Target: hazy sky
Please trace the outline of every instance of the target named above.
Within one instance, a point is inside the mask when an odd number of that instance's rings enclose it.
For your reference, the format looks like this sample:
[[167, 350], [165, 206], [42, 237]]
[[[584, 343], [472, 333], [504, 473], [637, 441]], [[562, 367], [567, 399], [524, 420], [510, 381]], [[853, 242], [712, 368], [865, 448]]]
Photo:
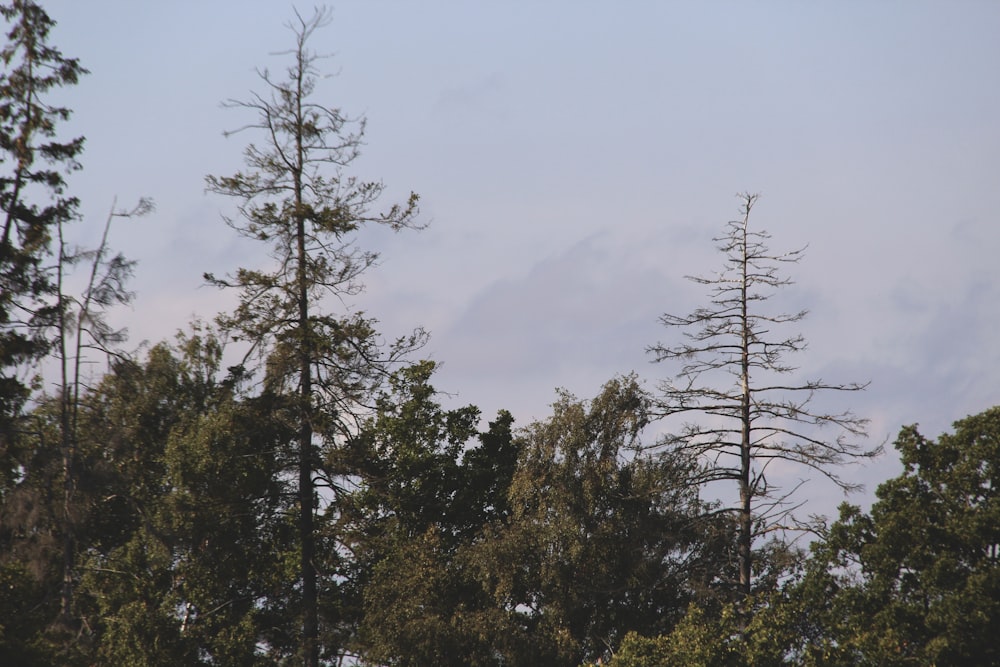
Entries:
[[[684, 314], [705, 302], [705, 291], [682, 276], [709, 273], [722, 263], [712, 240], [738, 212], [738, 191], [762, 193], [751, 224], [771, 232], [776, 250], [809, 246], [803, 262], [789, 271], [796, 283], [772, 303], [776, 309], [812, 311], [800, 328], [811, 348], [795, 360], [804, 375], [833, 382], [872, 381], [867, 393], [850, 396], [849, 407], [871, 419], [872, 443], [893, 438], [901, 425], [917, 422], [934, 437], [957, 419], [1000, 403], [1000, 223], [1000, 2], [640, 2], [518, 1], [496, 2], [351, 0], [334, 5], [333, 21], [310, 45], [332, 56], [316, 100], [368, 118], [367, 146], [353, 173], [385, 181], [392, 201], [418, 191], [428, 229], [419, 233], [369, 233], [362, 240], [382, 253], [383, 264], [368, 276], [368, 291], [352, 304], [379, 318], [389, 336], [423, 324], [433, 335], [425, 354], [444, 364], [435, 385], [490, 413], [508, 407], [522, 424], [546, 416], [557, 386], [589, 398], [613, 375], [634, 370], [651, 385], [675, 369], [648, 363], [647, 345], [680, 340], [656, 322], [661, 313]], [[92, 71], [65, 99], [74, 110], [73, 131], [88, 137], [83, 169], [70, 183], [83, 202], [82, 239], [94, 239], [114, 196], [122, 206], [147, 195], [158, 203], [154, 216], [115, 229], [112, 243], [139, 262], [134, 309], [119, 314], [136, 341], [166, 338], [196, 315], [211, 319], [228, 298], [202, 285], [201, 275], [260, 262], [261, 250], [239, 240], [220, 220], [233, 203], [204, 194], [204, 175], [235, 172], [248, 135], [221, 136], [249, 119], [219, 103], [262, 88], [254, 68], [282, 71], [286, 61], [268, 54], [290, 47], [292, 6], [272, 1], [52, 0], [44, 4], [59, 23], [52, 42]], [[873, 486], [899, 470], [893, 453], [850, 475]], [[819, 484], [808, 487], [816, 509], [828, 512], [837, 497]]]

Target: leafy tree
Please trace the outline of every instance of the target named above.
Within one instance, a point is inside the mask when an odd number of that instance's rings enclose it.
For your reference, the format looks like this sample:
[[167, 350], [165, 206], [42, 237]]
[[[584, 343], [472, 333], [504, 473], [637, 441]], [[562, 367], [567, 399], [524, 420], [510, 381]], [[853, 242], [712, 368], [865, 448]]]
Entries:
[[484, 587], [492, 594], [503, 621], [497, 644], [506, 664], [579, 665], [582, 660], [601, 657], [616, 647], [629, 630], [652, 635], [671, 629], [697, 590], [708, 590], [721, 569], [728, 536], [698, 499], [697, 488], [687, 484], [692, 464], [684, 453], [662, 452], [654, 456], [642, 455], [640, 435], [649, 418], [649, 399], [631, 376], [610, 381], [596, 398], [586, 403], [564, 393], [554, 405], [552, 418], [531, 425], [517, 437], [522, 454], [510, 488], [510, 515], [495, 523], [468, 554]]
[[[127, 573], [126, 568], [109, 566], [107, 558], [128, 543], [136, 531], [150, 524], [150, 515], [164, 491], [162, 453], [169, 429], [192, 405], [179, 405], [179, 393], [164, 377], [164, 364], [149, 363], [149, 373], [143, 365], [122, 359], [113, 366], [113, 372], [94, 389], [80, 396], [77, 429], [74, 434], [75, 466], [73, 483], [72, 532], [76, 545], [74, 569], [74, 608], [77, 628], [60, 623], [69, 647], [87, 657], [102, 642], [103, 626], [101, 603], [110, 600], [107, 589], [94, 586], [94, 572], [115, 572], [114, 582]], [[4, 553], [16, 562], [28, 564], [43, 583], [44, 597], [33, 602], [50, 610], [50, 623], [60, 611], [63, 586], [66, 518], [64, 505], [64, 468], [60, 432], [64, 404], [60, 396], [44, 398], [30, 416], [33, 428], [22, 459], [23, 476], [4, 501], [2, 518]], [[154, 587], [157, 579], [133, 572], [129, 574], [145, 586]], [[155, 348], [151, 359], [170, 358]], [[65, 654], [54, 663], [74, 664]]]
[[219, 376], [222, 346], [213, 334], [196, 330], [173, 345], [158, 344], [143, 361], [119, 360], [102, 382], [85, 396], [79, 424], [83, 467], [102, 490], [81, 561], [80, 605], [89, 600], [92, 612], [87, 622], [95, 634], [95, 658], [102, 664], [166, 665], [171, 664], [272, 664], [289, 655], [284, 600], [294, 580], [282, 562], [284, 543], [291, 538], [292, 527], [285, 518], [291, 507], [286, 486], [279, 478], [280, 444], [289, 436], [269, 414], [282, 408], [279, 397], [243, 397], [234, 378]]
[[170, 602], [172, 561], [160, 508], [166, 492], [164, 450], [171, 431], [186, 417], [202, 413], [195, 391], [187, 391], [178, 360], [166, 346], [156, 346], [142, 362], [121, 357], [113, 362], [109, 373], [93, 387], [82, 392], [78, 405], [76, 437], [77, 473], [75, 496], [77, 511], [76, 537], [79, 547], [76, 565], [81, 574], [75, 593], [75, 603], [92, 638], [88, 664], [160, 664], [189, 662], [190, 655], [175, 651], [176, 625], [171, 618]]
[[697, 501], [697, 490], [685, 485], [687, 471], [682, 456], [638, 456], [638, 438], [648, 416], [648, 399], [632, 377], [611, 381], [598, 398], [585, 403], [563, 393], [550, 419], [513, 434], [509, 415], [502, 412], [474, 446], [467, 445], [477, 413], [472, 407], [444, 412], [434, 399], [428, 380], [433, 367], [427, 362], [400, 371], [361, 438], [360, 459], [368, 463], [351, 511], [364, 518], [352, 547], [362, 568], [357, 577], [365, 606], [359, 630], [359, 654], [376, 665], [578, 665], [583, 658], [606, 655], [629, 629], [652, 633], [669, 629], [695, 594], [710, 590], [732, 535]]
[[352, 445], [356, 451], [358, 469], [363, 487], [354, 501], [368, 513], [381, 519], [389, 517], [404, 539], [418, 536], [433, 524], [456, 534], [468, 524], [477, 529], [485, 522], [472, 505], [453, 502], [468, 486], [462, 477], [462, 459], [466, 443], [476, 436], [479, 411], [473, 406], [446, 411], [435, 400], [435, 389], [428, 383], [435, 366], [433, 362], [424, 361], [401, 369], [390, 378], [390, 388], [377, 398], [375, 415], [366, 424]]
[[750, 623], [744, 622], [742, 609], [733, 604], [724, 605], [719, 615], [711, 615], [693, 603], [685, 616], [669, 634], [650, 639], [631, 632], [623, 641], [620, 649], [609, 663], [609, 667], [660, 667], [666, 665], [681, 665], [693, 667], [762, 667], [804, 664], [786, 653], [788, 645], [792, 643], [793, 622], [784, 603], [775, 597], [754, 601], [755, 613]]
[[398, 665], [495, 665], [496, 657], [492, 641], [496, 620], [502, 613], [475, 577], [467, 557], [487, 526], [509, 514], [507, 496], [517, 460], [517, 444], [512, 440], [510, 414], [501, 412], [484, 433], [476, 433], [479, 412], [473, 405], [447, 411], [441, 407], [429, 382], [435, 364], [425, 361], [402, 369], [391, 378], [391, 389], [380, 396], [377, 411], [356, 440], [360, 489], [351, 496], [346, 514], [353, 517], [350, 543], [356, 568], [351, 581], [363, 603], [357, 650], [367, 659]]
[[812, 664], [917, 665], [996, 664], [1000, 659], [995, 639], [1000, 630], [1000, 407], [956, 422], [953, 430], [932, 441], [920, 434], [914, 425], [902, 429], [896, 441], [904, 468], [903, 474], [880, 485], [870, 515], [846, 504], [824, 543], [816, 544], [810, 570], [801, 585], [800, 595], [807, 613], [818, 622], [811, 645], [836, 658]]
[[[339, 110], [312, 102], [319, 74], [318, 56], [306, 48], [310, 37], [328, 21], [328, 13], [320, 10], [308, 20], [296, 15], [291, 63], [283, 80], [273, 77], [266, 69], [260, 73], [266, 92], [230, 105], [251, 112], [256, 117], [244, 129], [260, 132], [264, 143], [248, 145], [245, 154], [246, 171], [227, 177], [207, 177], [208, 190], [238, 199], [240, 217], [226, 221], [242, 235], [269, 244], [276, 265], [266, 270], [241, 269], [228, 278], [205, 277], [216, 286], [237, 288], [241, 297], [235, 313], [219, 321], [267, 361], [264, 387], [275, 394], [292, 393], [296, 398], [290, 411], [281, 414], [296, 431], [297, 458], [293, 467], [298, 492], [297, 531], [301, 627], [300, 654], [307, 667], [319, 664], [318, 564], [321, 553], [317, 541], [321, 523], [336, 522], [337, 507], [325, 501], [337, 495], [338, 472], [322, 465], [348, 434], [357, 431], [358, 418], [399, 357], [423, 343], [423, 333], [419, 331], [388, 346], [381, 345], [374, 322], [358, 314], [331, 315], [323, 310], [323, 303], [340, 303], [360, 290], [360, 277], [378, 255], [358, 249], [352, 234], [367, 223], [385, 224], [396, 230], [415, 226], [417, 196], [381, 212], [372, 211], [384, 189], [380, 182], [363, 182], [343, 172], [358, 155], [364, 131], [364, 121], [355, 124]], [[332, 562], [323, 586], [335, 595], [337, 565]], [[331, 543], [321, 551], [336, 560], [337, 549]], [[316, 490], [320, 485], [331, 489], [322, 501]]]
[[[0, 642], [0, 656], [13, 655], [12, 664], [136, 664], [270, 664], [262, 647], [276, 645], [274, 628], [281, 628], [269, 604], [293, 583], [280, 566], [281, 544], [288, 539], [287, 496], [277, 478], [276, 452], [289, 434], [275, 431], [270, 415], [276, 406], [262, 398], [243, 400], [233, 379], [218, 380], [222, 348], [211, 334], [183, 336], [176, 346], [156, 345], [142, 361], [116, 356], [109, 372], [96, 386], [82, 389], [74, 408], [75, 465], [72, 524], [75, 547], [73, 611], [77, 622], [72, 636], [54, 634], [48, 627], [59, 611], [63, 541], [63, 465], [59, 445], [63, 401], [57, 396], [44, 399], [30, 415], [34, 428], [22, 479], [5, 500], [0, 525], [5, 561], [0, 571], [12, 580], [29, 573], [37, 585], [22, 583], [0, 593], [0, 605], [16, 604], [33, 611], [9, 625], [18, 641]], [[46, 621], [26, 633], [26, 622], [41, 618]]]
[[[780, 489], [767, 477], [775, 461], [797, 464], [824, 475], [847, 491], [856, 487], [837, 473], [836, 467], [855, 459], [876, 456], [881, 448], [863, 449], [853, 439], [864, 437], [866, 421], [848, 412], [825, 412], [812, 405], [816, 393], [862, 390], [864, 385], [830, 383], [820, 379], [804, 381], [785, 379], [797, 370], [785, 360], [786, 356], [806, 349], [802, 335], [780, 336], [778, 328], [801, 321], [807, 311], [778, 315], [764, 307], [778, 289], [791, 283], [778, 273], [782, 264], [799, 262], [802, 250], [776, 254], [768, 248], [769, 234], [750, 229], [750, 214], [758, 196], [744, 193], [740, 219], [728, 223], [726, 234], [716, 240], [726, 258], [724, 270], [711, 277], [691, 277], [694, 282], [710, 287], [711, 305], [684, 316], [662, 315], [664, 326], [683, 329], [687, 342], [674, 346], [659, 344], [649, 347], [657, 362], [668, 361], [681, 364], [675, 378], [662, 382], [658, 409], [663, 418], [685, 419], [680, 430], [662, 441], [672, 449], [696, 455], [705, 465], [696, 478], [701, 483], [735, 481], [740, 499], [732, 509], [739, 524], [737, 592], [748, 597], [752, 591], [754, 541], [763, 534], [782, 528], [792, 491]], [[820, 432], [822, 426], [839, 431], [831, 438]]]
[[629, 633], [609, 664], [613, 667], [657, 667], [665, 665], [684, 665], [690, 667], [728, 667], [742, 664], [733, 638], [736, 625], [732, 607], [727, 607], [719, 619], [709, 619], [697, 605], [692, 605], [685, 616], [670, 634], [654, 638], [643, 637], [637, 633]]

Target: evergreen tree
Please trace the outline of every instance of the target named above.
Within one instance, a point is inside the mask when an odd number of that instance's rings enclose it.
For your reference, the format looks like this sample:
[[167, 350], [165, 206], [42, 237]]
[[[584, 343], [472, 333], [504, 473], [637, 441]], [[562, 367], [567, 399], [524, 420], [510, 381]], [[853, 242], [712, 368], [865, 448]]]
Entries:
[[281, 443], [289, 436], [270, 415], [285, 408], [277, 396], [244, 397], [237, 382], [220, 374], [222, 347], [216, 335], [196, 329], [171, 345], [157, 344], [143, 360], [119, 359], [99, 384], [83, 396], [79, 421], [81, 495], [94, 494], [86, 532], [81, 533], [79, 605], [90, 611], [87, 622], [94, 633], [94, 657], [104, 664], [275, 664], [291, 653], [284, 601], [290, 581], [282, 561], [284, 544], [294, 533], [285, 515], [292, 509], [286, 484], [279, 477]]
[[[36, 647], [50, 642], [60, 628], [74, 632], [71, 605], [73, 583], [70, 474], [57, 475], [59, 455], [68, 453], [57, 430], [50, 430], [46, 424], [30, 424], [22, 411], [33, 387], [24, 379], [34, 371], [33, 365], [49, 351], [54, 331], [59, 332], [61, 306], [59, 273], [62, 269], [62, 253], [52, 251], [52, 242], [77, 215], [77, 198], [66, 195], [66, 175], [80, 167], [77, 160], [84, 143], [82, 138], [66, 140], [59, 135], [59, 124], [70, 117], [70, 110], [48, 102], [59, 87], [74, 85], [85, 71], [76, 59], [66, 58], [48, 42], [54, 22], [40, 5], [30, 0], [17, 0], [0, 6], [6, 26], [6, 42], [0, 49], [0, 236], [0, 503], [0, 541], [3, 545], [0, 566], [29, 573], [37, 579], [32, 585], [17, 588], [40, 596], [30, 603], [47, 616], [45, 638], [35, 634]], [[69, 460], [62, 457], [64, 474]], [[65, 654], [57, 660], [70, 661]]]
[[[344, 172], [359, 153], [365, 123], [354, 123], [339, 110], [312, 101], [318, 80], [318, 56], [307, 48], [307, 42], [328, 19], [328, 12], [319, 11], [309, 19], [296, 16], [291, 63], [283, 80], [261, 71], [265, 92], [231, 105], [255, 114], [245, 130], [260, 132], [262, 144], [250, 143], [245, 152], [246, 171], [227, 177], [207, 177], [208, 189], [239, 200], [239, 217], [227, 221], [239, 234], [269, 244], [276, 265], [267, 269], [241, 269], [228, 278], [205, 277], [214, 284], [239, 290], [240, 304], [231, 316], [219, 318], [224, 327], [266, 359], [265, 390], [295, 396], [294, 409], [284, 415], [296, 431], [294, 473], [297, 489], [298, 608], [301, 619], [300, 656], [307, 667], [314, 667], [320, 661], [317, 564], [322, 555], [317, 544], [320, 522], [335, 522], [339, 471], [325, 464], [338, 461], [331, 453], [358, 427], [358, 416], [374, 401], [374, 394], [400, 357], [424, 342], [420, 330], [387, 346], [381, 344], [373, 321], [355, 313], [330, 314], [323, 309], [360, 291], [360, 277], [378, 255], [358, 248], [352, 235], [366, 223], [385, 224], [396, 230], [415, 226], [417, 197], [378, 213], [372, 210], [384, 189], [380, 182], [363, 182]], [[335, 564], [322, 586], [336, 595]], [[324, 548], [325, 557], [334, 557], [336, 550], [332, 544]], [[316, 491], [321, 485], [330, 490], [321, 498]]]
[[33, 0], [17, 0], [0, 6], [0, 12], [7, 24], [6, 42], [0, 49], [0, 190], [0, 381], [0, 448], [2, 484], [11, 484], [18, 466], [16, 462], [17, 435], [22, 426], [17, 420], [31, 389], [23, 378], [24, 368], [47, 352], [49, 329], [56, 321], [55, 288], [45, 265], [57, 227], [76, 218], [78, 199], [66, 195], [65, 175], [79, 168], [77, 159], [83, 148], [84, 138], [64, 140], [58, 134], [58, 125], [69, 118], [70, 110], [47, 102], [57, 88], [74, 85], [85, 72], [76, 59], [67, 58], [47, 42], [55, 21]]

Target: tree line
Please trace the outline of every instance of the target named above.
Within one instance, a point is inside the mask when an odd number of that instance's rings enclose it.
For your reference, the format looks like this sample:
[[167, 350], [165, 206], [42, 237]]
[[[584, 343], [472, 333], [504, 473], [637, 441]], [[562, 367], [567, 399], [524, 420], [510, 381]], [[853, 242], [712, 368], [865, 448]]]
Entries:
[[[131, 354], [103, 314], [133, 298], [127, 284], [135, 264], [110, 248], [114, 221], [153, 210], [147, 199], [128, 209], [112, 204], [96, 248], [70, 247], [65, 229], [82, 222], [66, 178], [81, 166], [84, 138], [65, 139], [59, 129], [71, 112], [50, 102], [56, 89], [77, 84], [87, 70], [48, 42], [54, 21], [35, 0], [14, 0], [0, 8], [7, 25], [0, 78], [0, 494], [0, 663], [14, 665], [617, 665], [914, 665], [993, 664], [999, 661], [993, 639], [1000, 628], [1000, 507], [996, 495], [1000, 457], [1000, 407], [962, 420], [935, 441], [906, 426], [895, 440], [905, 471], [879, 486], [870, 512], [845, 503], [833, 523], [801, 521], [797, 489], [781, 488], [775, 467], [794, 465], [853, 489], [843, 465], [877, 456], [881, 448], [864, 446], [866, 421], [853, 413], [824, 411], [822, 394], [861, 391], [865, 384], [801, 378], [793, 359], [806, 349], [801, 335], [785, 333], [807, 314], [774, 310], [772, 297], [790, 282], [781, 269], [800, 260], [802, 251], [777, 252], [751, 218], [757, 195], [740, 195], [740, 214], [718, 237], [721, 270], [691, 279], [708, 290], [706, 305], [689, 314], [660, 317], [673, 339], [648, 348], [667, 376], [652, 392], [632, 373], [610, 379], [593, 398], [558, 392], [548, 418], [518, 426], [509, 412], [483, 416], [475, 405], [446, 409], [433, 385], [435, 364], [419, 357], [426, 331], [386, 341], [375, 320], [349, 306], [378, 254], [357, 244], [357, 230], [379, 223], [401, 232], [421, 228], [417, 195], [386, 205], [383, 183], [364, 181], [349, 173], [366, 133], [364, 123], [314, 97], [320, 61], [309, 42], [330, 19], [327, 11], [295, 16], [285, 71], [260, 70], [260, 91], [229, 103], [254, 119], [233, 134], [248, 137], [241, 172], [206, 178], [207, 188], [236, 202], [229, 228], [268, 247], [270, 263], [204, 279], [237, 295], [237, 306], [210, 323], [192, 322], [173, 338]], [[84, 358], [105, 358], [108, 371], [93, 380], [80, 372]], [[47, 391], [36, 376], [44, 362], [51, 387]]]

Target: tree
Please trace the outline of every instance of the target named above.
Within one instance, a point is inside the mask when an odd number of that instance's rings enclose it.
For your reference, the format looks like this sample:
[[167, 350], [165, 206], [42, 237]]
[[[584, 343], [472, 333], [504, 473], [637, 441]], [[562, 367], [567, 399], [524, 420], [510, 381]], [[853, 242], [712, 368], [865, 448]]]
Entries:
[[816, 544], [808, 572], [798, 592], [805, 615], [817, 623], [809, 648], [834, 654], [837, 660], [816, 661], [812, 664], [915, 665], [997, 664], [1000, 660], [996, 639], [1000, 631], [1000, 406], [954, 423], [954, 430], [933, 440], [922, 436], [914, 425], [903, 428], [895, 442], [904, 467], [902, 474], [880, 485], [869, 515], [846, 503], [824, 541]]
[[385, 187], [379, 182], [363, 182], [343, 172], [359, 154], [365, 122], [354, 123], [338, 109], [325, 107], [311, 100], [319, 79], [318, 56], [306, 48], [310, 37], [329, 20], [328, 11], [319, 11], [307, 20], [296, 14], [292, 62], [283, 81], [264, 70], [259, 73], [267, 92], [229, 105], [252, 112], [256, 118], [243, 128], [263, 134], [263, 145], [249, 144], [245, 152], [246, 171], [227, 177], [207, 177], [208, 190], [238, 199], [240, 216], [226, 221], [242, 235], [269, 244], [277, 265], [267, 270], [241, 269], [228, 278], [205, 277], [211, 284], [239, 289], [240, 301], [235, 313], [219, 321], [266, 360], [265, 388], [276, 393], [291, 391], [297, 398], [290, 418], [296, 427], [299, 573], [301, 596], [301, 658], [308, 667], [317, 666], [320, 652], [317, 594], [317, 521], [332, 521], [337, 508], [320, 502], [316, 489], [322, 484], [335, 496], [338, 472], [322, 466], [324, 460], [336, 459], [321, 450], [333, 448], [357, 428], [358, 416], [399, 358], [424, 342], [421, 330], [386, 347], [380, 344], [374, 322], [357, 313], [335, 316], [322, 311], [324, 301], [338, 303], [361, 290], [360, 275], [374, 263], [378, 255], [357, 248], [352, 234], [367, 223], [385, 224], [395, 230], [415, 226], [417, 195], [380, 213], [372, 210]]
[[376, 412], [351, 446], [357, 449], [359, 490], [349, 495], [350, 547], [354, 562], [353, 587], [361, 601], [357, 645], [363, 659], [399, 665], [495, 665], [493, 633], [502, 614], [475, 576], [467, 555], [490, 525], [508, 514], [508, 492], [517, 461], [517, 445], [512, 438], [510, 413], [501, 412], [485, 432], [476, 432], [480, 411], [473, 406], [443, 410], [429, 381], [435, 365], [427, 360], [402, 369], [391, 377], [390, 390], [380, 395]]
[[[54, 490], [40, 485], [41, 479], [26, 480], [29, 473], [56, 482], [46, 469], [51, 454], [60, 452], [58, 437], [40, 441], [29, 432], [37, 430], [28, 425], [22, 410], [35, 386], [25, 381], [36, 363], [50, 350], [53, 330], [59, 331], [61, 285], [46, 262], [56, 255], [57, 272], [62, 269], [62, 252], [52, 253], [52, 239], [58, 234], [61, 242], [62, 227], [76, 219], [78, 200], [65, 194], [67, 174], [80, 168], [77, 158], [83, 149], [83, 137], [65, 140], [59, 136], [59, 123], [70, 118], [70, 109], [50, 104], [48, 100], [59, 87], [74, 85], [85, 72], [76, 59], [67, 58], [47, 41], [54, 22], [40, 5], [30, 0], [18, 0], [0, 6], [0, 12], [7, 25], [6, 42], [0, 50], [0, 166], [0, 225], [0, 456], [0, 496], [5, 510], [1, 519], [4, 542], [21, 541], [17, 553], [25, 569], [36, 577], [35, 586], [25, 587], [41, 594], [44, 603], [33, 608], [53, 612], [47, 602], [55, 574], [48, 542], [62, 540], [62, 603], [47, 621], [69, 621], [70, 613], [72, 548], [68, 521], [69, 503], [65, 493], [61, 520], [54, 520], [50, 507], [43, 508], [34, 503], [46, 503], [46, 497], [35, 494]], [[26, 539], [20, 541], [17, 526], [29, 526], [38, 520], [24, 535]], [[65, 475], [63, 488], [68, 494], [70, 477]], [[36, 451], [38, 445], [47, 447], [49, 451]], [[18, 517], [12, 507], [24, 510]]]
[[93, 636], [89, 664], [229, 664], [252, 665], [274, 664], [294, 652], [288, 650], [285, 598], [294, 581], [283, 564], [284, 544], [294, 533], [286, 517], [292, 508], [286, 483], [279, 477], [281, 445], [290, 435], [270, 414], [283, 408], [280, 397], [243, 395], [237, 382], [220, 371], [223, 348], [217, 335], [196, 326], [190, 334], [179, 335], [175, 343], [155, 345], [143, 359], [116, 358], [108, 375], [82, 395], [78, 427], [80, 489], [77, 501], [89, 508], [79, 535], [77, 603]]
[[685, 615], [669, 634], [647, 639], [633, 632], [628, 635], [609, 663], [609, 667], [660, 667], [664, 665], [681, 665], [693, 667], [774, 667], [782, 665], [815, 664], [801, 661], [801, 656], [790, 652], [789, 647], [803, 639], [794, 633], [798, 628], [791, 612], [799, 609], [786, 601], [781, 593], [754, 599], [755, 613], [748, 624], [741, 608], [731, 603], [723, 606], [718, 614], [709, 615], [697, 604], [693, 603]]
[[46, 99], [55, 89], [76, 84], [85, 71], [76, 59], [66, 58], [47, 41], [55, 21], [33, 0], [16, 0], [0, 7], [0, 12], [9, 26], [6, 43], [0, 50], [0, 153], [0, 219], [3, 225], [0, 234], [0, 456], [5, 457], [2, 473], [6, 484], [14, 478], [16, 466], [9, 458], [16, 446], [20, 412], [31, 390], [18, 372], [47, 353], [49, 329], [55, 322], [54, 285], [43, 264], [51, 254], [51, 242], [57, 226], [75, 219], [78, 200], [65, 194], [65, 174], [80, 168], [76, 160], [83, 149], [83, 137], [62, 141], [58, 135], [58, 123], [69, 119], [70, 109], [49, 104]]
[[[83, 378], [81, 374], [85, 352], [96, 350], [108, 356], [118, 354], [112, 347], [126, 341], [126, 330], [113, 330], [106, 320], [106, 311], [111, 307], [130, 303], [134, 295], [125, 287], [134, 270], [135, 262], [127, 259], [120, 253], [110, 256], [109, 237], [112, 222], [117, 218], [128, 218], [147, 214], [153, 207], [151, 200], [143, 199], [131, 210], [116, 210], [114, 202], [106, 219], [99, 245], [91, 250], [69, 247], [65, 239], [64, 220], [57, 221], [58, 252], [53, 270], [55, 274], [56, 332], [54, 348], [59, 370], [57, 397], [59, 405], [58, 438], [62, 464], [62, 494], [61, 521], [63, 566], [60, 599], [60, 613], [63, 624], [74, 626], [73, 594], [78, 575], [75, 568], [77, 527], [84, 519], [82, 511], [88, 507], [88, 503], [77, 497], [78, 477], [79, 419]], [[67, 292], [67, 280], [72, 267], [81, 262], [90, 262], [89, 274], [82, 294], [77, 298]]]
[[[390, 519], [404, 540], [422, 534], [430, 525], [437, 525], [451, 534], [459, 533], [469, 524], [474, 530], [486, 522], [476, 502], [456, 503], [454, 499], [470, 490], [463, 466], [463, 452], [476, 435], [480, 412], [474, 405], [445, 411], [436, 400], [436, 392], [429, 382], [436, 365], [430, 361], [422, 361], [401, 369], [391, 376], [389, 389], [377, 397], [375, 414], [367, 420], [352, 446], [361, 487], [352, 502], [365, 514], [380, 518], [379, 532], [386, 527], [383, 519]], [[468, 456], [477, 449], [470, 449], [464, 456]], [[482, 487], [473, 490], [481, 493]]]
[[443, 411], [427, 383], [432, 364], [422, 362], [399, 372], [357, 444], [369, 471], [358, 476], [363, 487], [352, 497], [360, 531], [351, 545], [360, 567], [356, 577], [365, 605], [359, 629], [359, 654], [374, 664], [413, 665], [579, 665], [582, 659], [606, 655], [629, 630], [651, 633], [669, 630], [693, 597], [709, 589], [720, 570], [732, 533], [717, 524], [726, 517], [711, 514], [686, 482], [689, 471], [681, 454], [639, 455], [638, 438], [648, 419], [649, 399], [631, 376], [612, 380], [593, 401], [582, 401], [562, 392], [550, 418], [513, 433], [510, 415], [502, 412], [470, 447], [477, 410], [470, 407]]
[[[741, 219], [729, 222], [725, 236], [715, 239], [726, 257], [725, 268], [714, 276], [689, 278], [710, 288], [711, 304], [686, 316], [662, 315], [661, 321], [666, 327], [683, 329], [687, 342], [677, 345], [656, 344], [648, 349], [657, 362], [680, 362], [677, 376], [660, 384], [659, 410], [662, 417], [686, 419], [680, 431], [665, 438], [662, 444], [698, 456], [704, 464], [698, 482], [733, 481], [738, 487], [739, 501], [732, 509], [738, 517], [738, 592], [745, 597], [752, 592], [753, 546], [756, 537], [782, 527], [781, 520], [790, 516], [789, 499], [793, 491], [783, 491], [768, 481], [769, 467], [777, 460], [803, 466], [832, 480], [846, 491], [856, 487], [838, 475], [836, 467], [849, 461], [878, 455], [880, 448], [864, 449], [853, 440], [865, 436], [866, 421], [849, 412], [823, 412], [812, 405], [816, 393], [858, 391], [866, 385], [829, 383], [820, 379], [801, 381], [793, 377], [797, 369], [784, 360], [787, 355], [804, 351], [806, 343], [801, 335], [780, 336], [773, 329], [798, 322], [808, 313], [774, 314], [763, 308], [776, 290], [791, 283], [779, 274], [780, 265], [799, 262], [803, 250], [775, 254], [768, 247], [769, 234], [750, 229], [750, 214], [759, 196], [742, 194]], [[839, 431], [832, 439], [819, 431], [823, 426]]]
[[584, 659], [595, 660], [615, 649], [628, 631], [652, 634], [667, 632], [681, 616], [696, 591], [705, 591], [719, 574], [728, 539], [698, 495], [698, 489], [688, 484], [692, 462], [683, 451], [642, 454], [641, 434], [649, 419], [649, 398], [632, 376], [609, 381], [592, 401], [582, 401], [562, 392], [550, 418], [530, 425], [517, 436], [521, 456], [509, 490], [510, 514], [488, 528], [467, 555], [483, 587], [492, 594], [497, 610], [495, 642], [507, 665], [579, 665]]

